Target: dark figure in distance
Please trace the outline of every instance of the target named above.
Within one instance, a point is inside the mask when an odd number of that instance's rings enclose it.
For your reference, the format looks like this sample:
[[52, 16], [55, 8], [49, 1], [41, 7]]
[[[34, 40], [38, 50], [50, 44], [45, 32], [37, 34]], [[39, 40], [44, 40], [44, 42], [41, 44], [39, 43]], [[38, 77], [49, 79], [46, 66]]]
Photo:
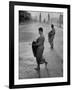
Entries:
[[39, 35], [40, 35], [37, 39], [37, 40], [32, 42], [32, 47], [33, 53], [36, 58], [37, 64], [37, 68], [34, 69], [39, 70], [40, 70], [40, 64], [46, 63], [45, 64], [46, 66], [47, 64], [47, 62], [46, 62], [44, 56], [43, 58], [44, 45], [45, 38], [43, 34], [43, 28], [41, 26], [39, 29]]
[[51, 26], [52, 30], [48, 33], [48, 40], [50, 44], [52, 50], [54, 48], [54, 44], [53, 40], [54, 42], [55, 33], [55, 29], [53, 23]]

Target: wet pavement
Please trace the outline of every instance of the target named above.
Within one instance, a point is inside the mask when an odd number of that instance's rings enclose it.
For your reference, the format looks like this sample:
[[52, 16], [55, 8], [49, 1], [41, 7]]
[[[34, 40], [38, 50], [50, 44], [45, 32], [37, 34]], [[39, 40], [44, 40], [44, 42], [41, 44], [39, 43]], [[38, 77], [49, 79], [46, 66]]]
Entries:
[[[63, 33], [62, 28], [60, 28], [56, 26], [55, 25], [56, 33], [54, 41], [54, 48], [55, 49], [51, 50], [50, 47], [48, 40], [48, 32], [51, 30], [50, 25], [46, 24], [36, 23], [29, 23], [31, 24], [20, 25], [19, 30], [20, 35], [19, 44], [19, 79], [34, 78], [43, 78], [58, 77], [62, 77], [63, 75]], [[38, 67], [37, 66], [36, 60], [34, 56], [33, 55], [32, 50], [31, 46], [32, 47], [30, 44], [32, 41], [38, 37], [38, 28], [42, 26], [44, 30], [45, 42], [44, 47], [45, 47], [43, 55], [48, 63], [46, 68], [45, 64], [41, 64], [40, 67], [40, 71], [36, 71], [34, 68]]]

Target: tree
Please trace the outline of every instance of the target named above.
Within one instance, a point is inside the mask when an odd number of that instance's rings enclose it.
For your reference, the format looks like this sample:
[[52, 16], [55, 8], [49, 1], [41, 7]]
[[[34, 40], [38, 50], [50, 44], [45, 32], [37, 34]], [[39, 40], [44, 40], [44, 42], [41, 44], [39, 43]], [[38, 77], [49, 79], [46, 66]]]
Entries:
[[39, 20], [41, 23], [41, 14], [40, 12]]
[[19, 11], [19, 23], [31, 20], [31, 14], [26, 11]]
[[50, 14], [48, 14], [48, 23], [50, 23]]
[[60, 14], [59, 19], [59, 26], [60, 28], [63, 23], [63, 16], [64, 15]]

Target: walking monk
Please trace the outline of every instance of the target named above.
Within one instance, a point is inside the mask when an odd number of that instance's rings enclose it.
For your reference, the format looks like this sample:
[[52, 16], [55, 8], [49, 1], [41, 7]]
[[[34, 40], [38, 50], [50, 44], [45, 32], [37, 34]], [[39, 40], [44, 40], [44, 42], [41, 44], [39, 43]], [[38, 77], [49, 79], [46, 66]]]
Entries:
[[32, 47], [33, 53], [36, 58], [37, 64], [37, 68], [34, 69], [39, 70], [40, 70], [40, 64], [46, 63], [45, 64], [46, 66], [47, 64], [47, 62], [46, 62], [44, 56], [43, 58], [44, 45], [45, 38], [43, 34], [43, 28], [41, 26], [39, 29], [39, 35], [40, 35], [37, 39], [37, 40], [32, 42]]
[[55, 33], [55, 29], [53, 23], [51, 26], [52, 30], [48, 33], [48, 40], [50, 44], [52, 50], [54, 48], [54, 44], [53, 40], [54, 42]]

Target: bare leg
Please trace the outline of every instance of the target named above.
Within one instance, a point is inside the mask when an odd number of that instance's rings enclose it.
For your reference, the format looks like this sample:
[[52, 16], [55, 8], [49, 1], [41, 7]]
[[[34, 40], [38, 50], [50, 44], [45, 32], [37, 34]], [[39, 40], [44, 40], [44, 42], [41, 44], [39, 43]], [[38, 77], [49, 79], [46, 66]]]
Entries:
[[38, 68], [40, 71], [40, 64], [38, 62]]
[[37, 68], [34, 69], [36, 70], [40, 70], [40, 64], [37, 59]]
[[46, 67], [48, 63], [45, 59], [46, 58], [42, 58], [45, 64]]
[[46, 60], [45, 63], [46, 68], [48, 63]]
[[36, 70], [40, 70], [40, 63], [39, 65], [38, 63], [37, 68], [34, 69]]
[[54, 47], [53, 42], [52, 40], [50, 44], [51, 45], [51, 49], [55, 48]]

